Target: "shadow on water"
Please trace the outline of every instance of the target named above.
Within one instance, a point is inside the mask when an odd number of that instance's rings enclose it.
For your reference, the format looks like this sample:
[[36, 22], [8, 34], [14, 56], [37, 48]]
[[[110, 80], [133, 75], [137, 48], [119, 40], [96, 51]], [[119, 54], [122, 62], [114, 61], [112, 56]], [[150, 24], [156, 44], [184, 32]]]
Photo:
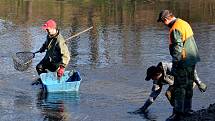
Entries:
[[140, 116], [141, 117], [145, 120], [150, 121], [156, 121], [158, 117], [152, 113], [148, 112], [144, 114], [139, 114]]
[[70, 118], [70, 113], [69, 108], [77, 106], [79, 103], [80, 97], [78, 92], [65, 92], [49, 93], [42, 90], [38, 93], [38, 99], [37, 106], [39, 110], [40, 108], [43, 117], [43, 121], [51, 121], [49, 120], [56, 121], [68, 121]]
[[143, 120], [152, 121], [157, 121], [157, 117], [158, 118], [153, 112], [148, 111], [144, 113], [140, 113], [128, 112], [128, 114], [135, 115], [139, 115]]

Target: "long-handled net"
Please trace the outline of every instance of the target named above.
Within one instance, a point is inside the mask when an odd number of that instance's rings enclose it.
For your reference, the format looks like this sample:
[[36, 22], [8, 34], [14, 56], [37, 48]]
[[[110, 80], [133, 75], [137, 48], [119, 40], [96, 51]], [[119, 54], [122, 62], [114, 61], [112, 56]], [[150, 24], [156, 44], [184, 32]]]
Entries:
[[24, 71], [28, 69], [32, 63], [32, 59], [34, 58], [34, 53], [32, 52], [17, 52], [14, 56], [13, 54], [13, 58], [14, 68], [19, 71]]

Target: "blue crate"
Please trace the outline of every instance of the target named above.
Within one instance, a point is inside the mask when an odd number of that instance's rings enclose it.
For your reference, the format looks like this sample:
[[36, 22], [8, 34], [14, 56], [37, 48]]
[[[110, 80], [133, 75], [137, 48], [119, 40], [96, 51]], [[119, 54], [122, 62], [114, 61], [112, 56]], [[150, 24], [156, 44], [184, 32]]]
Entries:
[[63, 76], [59, 79], [58, 80], [57, 74], [56, 72], [52, 72], [44, 73], [40, 74], [40, 77], [42, 81], [42, 85], [43, 84], [47, 91], [48, 92], [54, 92], [71, 91], [79, 91], [80, 83], [82, 79], [81, 78], [79, 72], [75, 71], [65, 71]]

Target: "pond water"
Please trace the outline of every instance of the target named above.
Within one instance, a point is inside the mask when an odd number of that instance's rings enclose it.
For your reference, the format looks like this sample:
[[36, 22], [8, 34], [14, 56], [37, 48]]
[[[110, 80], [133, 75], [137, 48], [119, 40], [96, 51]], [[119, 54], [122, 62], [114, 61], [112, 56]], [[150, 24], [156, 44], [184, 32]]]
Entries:
[[[171, 61], [168, 48], [168, 29], [160, 23], [156, 22], [159, 12], [163, 9], [171, 9], [175, 15], [189, 22], [193, 29], [201, 58], [201, 62], [197, 63], [197, 70], [200, 78], [208, 85], [208, 89], [206, 93], [201, 93], [196, 87], [194, 90], [193, 105], [193, 109], [196, 110], [206, 107], [210, 104], [215, 102], [214, 94], [215, 84], [214, 79], [215, 65], [214, 61], [215, 55], [215, 44], [213, 40], [215, 36], [215, 0], [209, 0], [206, 1], [198, 0], [101, 0], [0, 0], [0, 70], [0, 98], [0, 120], [3, 121], [91, 121], [146, 121], [150, 120], [163, 121], [171, 114], [172, 110], [164, 95], [166, 86], [149, 110], [149, 114], [144, 116], [140, 115], [132, 115], [127, 112], [136, 110], [143, 105], [151, 90], [152, 83], [144, 81], [146, 70], [149, 66], [154, 65], [161, 61]], [[22, 51], [30, 51], [34, 52], [40, 48], [45, 40], [46, 34], [41, 28], [42, 24], [49, 19], [53, 19], [57, 21], [59, 29], [64, 37], [67, 38], [89, 27], [93, 26], [92, 30], [84, 33], [77, 37], [72, 39], [67, 42], [71, 55], [71, 60], [66, 70], [75, 69], [79, 71], [82, 77], [82, 81], [79, 93], [63, 93], [49, 94], [45, 96], [41, 94], [39, 86], [31, 86], [31, 82], [38, 77], [35, 68], [36, 64], [43, 58], [44, 54], [37, 54], [29, 70], [22, 72], [15, 70], [13, 66], [12, 56], [17, 52]]]

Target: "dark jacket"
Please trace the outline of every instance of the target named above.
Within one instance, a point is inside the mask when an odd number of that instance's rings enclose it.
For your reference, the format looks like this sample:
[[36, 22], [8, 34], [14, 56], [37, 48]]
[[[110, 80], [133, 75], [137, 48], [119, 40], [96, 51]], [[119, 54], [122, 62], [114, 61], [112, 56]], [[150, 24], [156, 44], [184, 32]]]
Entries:
[[64, 67], [66, 67], [68, 65], [70, 58], [70, 54], [67, 46], [63, 37], [59, 32], [59, 30], [56, 35], [53, 36], [47, 35], [47, 39], [44, 43], [40, 49], [40, 52], [44, 52], [46, 49], [46, 54], [44, 58], [49, 60], [52, 63], [56, 64], [57, 66], [62, 65]]

